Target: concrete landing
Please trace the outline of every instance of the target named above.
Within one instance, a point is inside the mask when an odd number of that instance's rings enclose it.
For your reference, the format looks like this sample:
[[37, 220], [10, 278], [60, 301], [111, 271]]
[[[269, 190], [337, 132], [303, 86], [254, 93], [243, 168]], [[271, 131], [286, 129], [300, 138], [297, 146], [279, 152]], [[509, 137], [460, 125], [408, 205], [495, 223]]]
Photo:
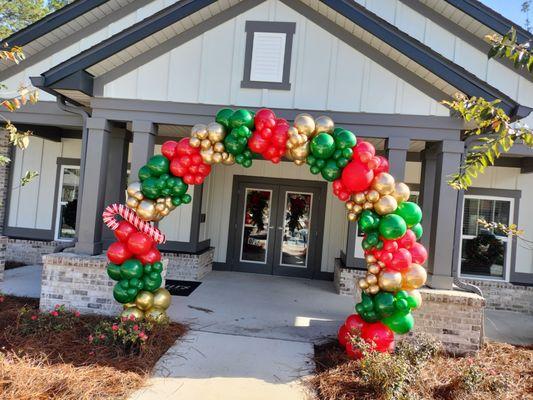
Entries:
[[29, 265], [4, 271], [4, 281], [0, 283], [0, 293], [9, 294], [16, 296], [23, 297], [40, 298], [41, 282], [42, 265]]
[[495, 341], [518, 345], [533, 345], [533, 316], [509, 311], [485, 310], [485, 336], [489, 339]]
[[311, 372], [312, 364], [309, 360], [314, 348], [308, 343], [203, 332], [191, 332], [185, 339], [170, 349], [160, 360], [157, 365], [149, 386], [136, 393], [131, 400], [154, 400], [169, 399], [192, 400], [271, 400], [275, 399], [292, 400], [303, 400], [309, 398], [303, 378]]

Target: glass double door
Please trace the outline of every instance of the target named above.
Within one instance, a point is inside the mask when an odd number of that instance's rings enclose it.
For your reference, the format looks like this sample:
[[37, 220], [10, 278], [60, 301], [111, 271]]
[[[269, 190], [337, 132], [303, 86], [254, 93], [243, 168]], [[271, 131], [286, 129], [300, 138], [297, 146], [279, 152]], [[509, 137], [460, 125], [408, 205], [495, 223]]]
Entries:
[[320, 233], [323, 216], [321, 219], [319, 203], [324, 201], [321, 188], [312, 186], [268, 183], [239, 182], [237, 191], [235, 212], [236, 220], [234, 224], [232, 264], [234, 270], [269, 274], [304, 277], [312, 277], [316, 267], [320, 265], [319, 257], [322, 240]]

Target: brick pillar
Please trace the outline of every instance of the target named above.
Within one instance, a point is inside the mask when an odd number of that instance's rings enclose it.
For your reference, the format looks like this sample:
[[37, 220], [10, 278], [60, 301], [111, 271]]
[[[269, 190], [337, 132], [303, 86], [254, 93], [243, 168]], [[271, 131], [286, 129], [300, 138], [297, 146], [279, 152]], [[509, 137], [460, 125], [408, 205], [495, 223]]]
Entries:
[[[3, 233], [4, 229], [7, 224], [7, 218], [8, 210], [6, 209], [6, 205], [8, 193], [8, 183], [9, 177], [10, 165], [9, 163], [6, 165], [0, 165], [0, 235]], [[11, 158], [12, 153], [8, 138], [8, 132], [5, 130], [0, 130], [0, 156]]]
[[405, 177], [406, 164], [407, 158], [407, 152], [409, 148], [410, 142], [410, 138], [400, 137], [391, 137], [386, 140], [385, 147], [390, 166], [390, 174], [395, 177], [395, 181], [404, 181]]
[[137, 181], [138, 179], [137, 175], [140, 168], [153, 156], [156, 131], [155, 125], [149, 121], [133, 121], [132, 123], [133, 141], [131, 167], [130, 182]]
[[110, 137], [111, 127], [108, 120], [101, 118], [88, 118], [87, 123], [88, 134], [87, 143], [87, 151], [85, 157], [85, 168], [82, 197], [82, 206], [80, 211], [78, 231], [78, 240], [75, 247], [76, 253], [92, 255], [101, 253], [102, 249], [102, 220], [101, 216], [105, 205], [106, 184], [108, 169], [108, 158], [110, 143]]

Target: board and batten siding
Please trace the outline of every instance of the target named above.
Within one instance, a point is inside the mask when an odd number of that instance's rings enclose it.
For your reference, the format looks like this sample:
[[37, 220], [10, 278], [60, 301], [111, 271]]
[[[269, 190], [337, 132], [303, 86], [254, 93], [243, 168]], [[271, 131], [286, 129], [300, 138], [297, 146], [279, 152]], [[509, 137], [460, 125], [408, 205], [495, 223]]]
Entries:
[[[504, 93], [516, 101], [526, 106], [533, 107], [533, 83], [508, 67], [493, 59], [489, 60], [487, 56], [488, 46], [484, 49], [478, 49], [456, 34], [447, 30], [399, 0], [356, 0], [356, 1], [414, 38], [428, 46], [448, 59], [459, 65]], [[531, 115], [523, 121], [533, 126], [533, 116]]]
[[[437, 102], [417, 89], [278, 0], [269, 0], [229, 20], [143, 65], [104, 85], [104, 97], [196, 103], [288, 108], [355, 112], [394, 113], [449, 116], [448, 110]], [[291, 61], [290, 90], [275, 90], [240, 88], [243, 77], [246, 35], [245, 30], [245, 21], [263, 21], [296, 22]]]
[[[11, 192], [9, 194], [9, 208], [7, 225], [11, 227], [49, 230], [55, 227], [55, 221], [52, 220], [55, 207], [54, 200], [57, 184], [56, 180], [57, 168], [57, 157], [80, 159], [81, 141], [77, 139], [64, 139], [60, 143], [36, 137], [31, 137], [29, 146], [26, 150], [16, 149], [13, 164]], [[25, 186], [20, 186], [20, 179], [27, 171], [36, 171], [40, 174]]]

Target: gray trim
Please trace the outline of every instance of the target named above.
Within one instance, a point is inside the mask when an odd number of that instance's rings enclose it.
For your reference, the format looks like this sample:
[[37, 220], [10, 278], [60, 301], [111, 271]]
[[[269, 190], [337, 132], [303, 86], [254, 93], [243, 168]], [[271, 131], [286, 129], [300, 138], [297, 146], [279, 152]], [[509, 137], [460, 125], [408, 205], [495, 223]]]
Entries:
[[94, 96], [103, 96], [103, 89], [105, 84], [109, 83], [156, 58], [189, 41], [199, 36], [209, 30], [231, 19], [264, 2], [266, 0], [249, 0], [240, 2], [216, 15], [189, 29], [156, 46], [108, 72], [94, 79]]
[[49, 101], [40, 101], [35, 104], [29, 104], [9, 115], [10, 121], [17, 124], [21, 123], [24, 124], [42, 126], [50, 126], [70, 128], [81, 128], [83, 125], [83, 121], [81, 117], [60, 110], [55, 102]]
[[57, 92], [61, 92], [61, 90], [77, 91], [92, 97], [93, 91], [93, 76], [84, 70], [78, 70], [72, 74], [62, 79], [57, 81], [49, 86], [49, 88]]
[[463, 194], [468, 195], [489, 196], [506, 197], [516, 199], [521, 199], [521, 190], [499, 189], [485, 188], [475, 187], [471, 187]]
[[532, 173], [533, 171], [533, 157], [527, 157], [529, 158], [525, 158], [521, 159], [520, 167], [521, 169], [521, 173], [523, 174]]
[[[246, 21], [245, 26], [246, 38], [243, 81], [241, 81], [241, 88], [265, 89], [280, 90], [291, 90], [290, 77], [290, 73], [292, 52], [293, 38], [297, 24], [292, 22], [256, 21]], [[251, 73], [251, 67], [253, 48], [254, 34], [257, 32], [264, 32], [285, 33], [286, 36], [282, 82], [271, 82], [253, 81], [250, 79]]]
[[385, 149], [387, 153], [387, 157], [389, 161], [390, 168], [390, 172], [397, 180], [402, 181], [404, 180], [405, 176], [407, 158], [407, 154], [410, 144], [409, 138], [399, 137], [394, 136], [386, 139], [385, 144]]
[[131, 129], [133, 138], [132, 145], [132, 150], [130, 174], [130, 181], [137, 181], [138, 179], [137, 175], [140, 168], [147, 163], [147, 162], [154, 154], [154, 146], [155, 136], [157, 133], [157, 128], [153, 123], [149, 121], [133, 120]]
[[54, 241], [54, 231], [45, 229], [26, 228], [14, 227], [6, 227], [4, 230], [4, 235], [13, 238], [33, 240]]
[[[80, 166], [80, 159], [58, 157], [56, 160], [56, 175], [54, 187], [54, 199], [52, 215], [52, 221], [51, 225], [52, 229], [52, 239], [55, 239], [55, 235], [57, 228], [57, 207], [60, 189], [59, 186], [61, 170], [61, 167], [65, 165], [76, 166]], [[80, 192], [78, 187], [78, 203], [79, 201], [79, 196]], [[80, 168], [80, 180], [81, 178], [81, 166]], [[78, 215], [76, 218], [76, 224], [78, 221]], [[75, 231], [77, 232], [77, 227], [75, 227]]]
[[[464, 40], [468, 44], [487, 54], [490, 48], [490, 44], [466, 29], [447, 18], [442, 14], [429, 7], [422, 2], [417, 0], [398, 0], [413, 10], [427, 18], [452, 34]], [[498, 62], [514, 72], [531, 81], [533, 81], [533, 75], [524, 68], [515, 69], [512, 62], [511, 62], [506, 58], [493, 58]]]

